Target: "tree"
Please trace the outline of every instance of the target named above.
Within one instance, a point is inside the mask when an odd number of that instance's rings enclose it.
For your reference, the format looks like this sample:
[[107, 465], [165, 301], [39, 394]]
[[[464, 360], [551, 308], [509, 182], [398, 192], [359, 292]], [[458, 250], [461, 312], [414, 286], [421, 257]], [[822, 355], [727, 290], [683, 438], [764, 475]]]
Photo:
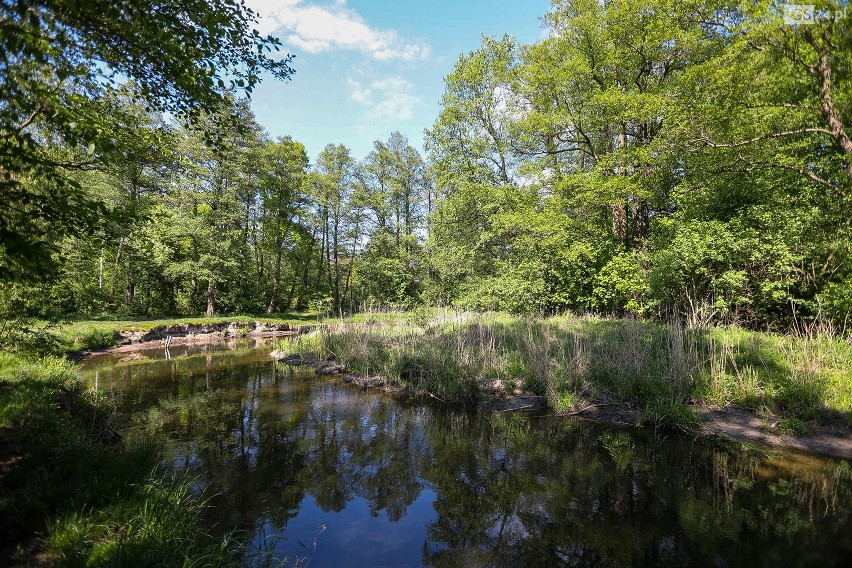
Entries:
[[313, 197], [317, 204], [322, 231], [319, 269], [320, 279], [324, 273], [327, 278], [327, 289], [331, 296], [331, 307], [334, 312], [342, 310], [342, 303], [349, 293], [353, 266], [353, 261], [363, 226], [363, 207], [353, 199], [355, 164], [348, 148], [343, 145], [328, 144], [320, 153], [317, 159], [316, 174], [312, 179]]
[[[852, 291], [852, 264], [848, 253], [852, 226], [847, 213], [852, 195], [849, 136], [852, 123], [850, 17], [845, 2], [816, 2], [818, 20], [802, 26], [785, 24], [779, 2], [705, 3], [703, 14], [706, 36], [716, 44], [708, 57], [692, 63], [681, 76], [676, 90], [677, 104], [669, 107], [668, 136], [672, 148], [679, 148], [681, 179], [674, 197], [678, 206], [674, 219], [660, 231], [658, 264], [688, 266], [704, 255], [701, 269], [707, 277], [699, 286], [717, 310], [736, 311], [747, 323], [785, 322], [793, 316], [830, 316], [841, 322], [851, 312], [847, 299]], [[671, 291], [688, 282], [671, 283], [678, 270], [662, 271], [650, 275]], [[729, 255], [733, 243], [743, 247], [743, 254]], [[671, 305], [683, 305], [683, 295], [666, 301]], [[707, 235], [716, 235], [707, 247]]]
[[[169, 198], [168, 207], [163, 208], [165, 238], [172, 252], [167, 272], [171, 280], [189, 283], [189, 307], [197, 305], [202, 287], [206, 287], [203, 304], [207, 314], [234, 309], [252, 309], [252, 286], [247, 285], [252, 269], [252, 254], [247, 237], [252, 220], [245, 210], [247, 200], [253, 201], [257, 192], [254, 161], [265, 135], [256, 122], [246, 99], [231, 100], [230, 106], [221, 108], [219, 113], [240, 116], [240, 125], [227, 129], [220, 128], [220, 119], [212, 115], [204, 115], [190, 128], [184, 131], [181, 150], [184, 160], [183, 172]], [[225, 144], [217, 151], [204, 143], [210, 129], [216, 129]]]
[[442, 110], [434, 126], [427, 134], [427, 145], [436, 165], [439, 186], [448, 186], [462, 182], [475, 183], [508, 184], [514, 175], [511, 140], [507, 125], [515, 108], [511, 89], [512, 71], [517, 62], [517, 48], [513, 38], [505, 36], [499, 40], [489, 37], [483, 37], [480, 49], [460, 57], [452, 73], [447, 76], [445, 92], [442, 98]]
[[[170, 185], [178, 162], [176, 151], [177, 133], [159, 113], [146, 111], [131, 84], [103, 101], [104, 112], [110, 112], [110, 120], [120, 121], [128, 127], [114, 134], [123, 150], [109, 161], [96, 168], [70, 173], [88, 198], [102, 202], [106, 216], [91, 235], [82, 236], [53, 237], [58, 248], [56, 273], [43, 278], [46, 283], [56, 284], [49, 304], [65, 313], [83, 312], [88, 313], [119, 309], [137, 311], [152, 307], [150, 303], [161, 303], [165, 298], [157, 267], [150, 262], [150, 247], [145, 234], [150, 215]], [[131, 306], [134, 302], [139, 286], [144, 290], [147, 306]]]
[[[272, 256], [272, 287], [266, 309], [267, 313], [275, 313], [279, 307], [282, 277], [282, 262], [288, 249], [294, 253], [300, 236], [297, 220], [306, 204], [302, 188], [308, 165], [308, 161], [304, 146], [289, 137], [284, 137], [275, 142], [267, 142], [262, 149], [260, 157], [261, 173], [260, 177], [261, 219], [264, 237]], [[288, 309], [292, 296], [292, 292], [284, 307]], [[296, 255], [292, 253], [292, 260], [295, 264]], [[294, 270], [292, 276], [294, 284], [296, 275]]]
[[768, 168], [795, 173], [805, 181], [815, 184], [834, 198], [848, 198], [852, 187], [852, 66], [852, 17], [844, 0], [822, 0], [815, 3], [817, 18], [809, 25], [792, 25], [783, 23], [783, 14], [777, 2], [764, 0], [759, 2], [738, 2], [714, 13], [710, 23], [727, 41], [714, 57], [691, 69], [690, 89], [683, 95], [692, 99], [693, 113], [700, 112], [704, 120], [679, 122], [680, 127], [691, 130], [690, 145], [710, 147], [732, 163], [737, 152], [748, 149], [752, 163], [737, 167], [742, 174]]
[[409, 305], [418, 300], [422, 272], [421, 243], [425, 235], [424, 222], [429, 203], [431, 184], [425, 164], [418, 151], [409, 144], [407, 138], [398, 132], [393, 132], [386, 142], [375, 140], [373, 150], [365, 159], [358, 170], [360, 198], [371, 215], [373, 227], [359, 263], [359, 273], [363, 299], [371, 302], [376, 301], [382, 304]]
[[[164, 0], [148, 4], [91, 0], [14, 0], [0, 4], [0, 189], [5, 197], [0, 204], [0, 278], [24, 278], [49, 267], [57, 236], [67, 233], [82, 234], [94, 227], [105, 212], [102, 202], [86, 194], [69, 172], [108, 162], [122, 150], [117, 134], [129, 127], [101, 111], [105, 96], [116, 90], [120, 77], [132, 80], [152, 109], [192, 119], [224, 102], [222, 89], [230, 86], [250, 93], [265, 71], [280, 79], [291, 76], [290, 56], [276, 59], [268, 55], [280, 45], [273, 37], [263, 37], [252, 27], [258, 17], [239, 0]], [[56, 152], [61, 146], [84, 150], [71, 153]]]

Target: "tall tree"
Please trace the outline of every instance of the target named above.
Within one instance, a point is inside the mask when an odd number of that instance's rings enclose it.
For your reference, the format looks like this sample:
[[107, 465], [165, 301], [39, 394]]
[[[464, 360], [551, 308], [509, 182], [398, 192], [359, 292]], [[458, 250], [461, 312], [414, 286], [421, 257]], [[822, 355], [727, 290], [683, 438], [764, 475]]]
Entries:
[[322, 231], [322, 243], [320, 253], [322, 261], [320, 271], [326, 273], [328, 289], [331, 295], [331, 307], [334, 312], [339, 312], [343, 306], [342, 302], [347, 296], [351, 282], [352, 264], [363, 226], [363, 207], [354, 200], [355, 163], [348, 148], [343, 145], [328, 144], [320, 153], [317, 159], [314, 195], [320, 215]]
[[[14, 0], [0, 4], [0, 189], [5, 197], [0, 204], [0, 278], [23, 277], [49, 266], [58, 234], [85, 232], [97, 224], [105, 211], [100, 201], [87, 194], [69, 173], [99, 162], [108, 162], [122, 150], [114, 135], [128, 126], [101, 111], [105, 95], [115, 90], [119, 77], [130, 78], [153, 109], [177, 116], [194, 117], [223, 103], [221, 88], [229, 85], [251, 92], [264, 71], [283, 79], [292, 73], [289, 56], [277, 60], [267, 54], [279, 45], [276, 39], [262, 36], [252, 28], [258, 17], [239, 0], [162, 0], [153, 4], [119, 3], [106, 0]], [[64, 156], [55, 152], [57, 144], [81, 148], [88, 151]]]
[[418, 300], [420, 283], [422, 276], [421, 242], [425, 236], [424, 223], [431, 191], [431, 181], [425, 163], [417, 150], [410, 145], [406, 137], [394, 131], [387, 141], [374, 141], [374, 149], [365, 159], [358, 171], [363, 201], [372, 216], [373, 226], [359, 263], [359, 273], [363, 300], [382, 304], [409, 305]]
[[[186, 158], [184, 170], [171, 197], [172, 203], [168, 214], [177, 226], [172, 232], [185, 245], [175, 247], [176, 261], [170, 269], [171, 277], [190, 282], [189, 301], [195, 304], [203, 286], [206, 314], [211, 315], [219, 309], [239, 309], [245, 300], [250, 305], [250, 295], [237, 292], [252, 289], [247, 285], [252, 269], [252, 257], [246, 238], [245, 194], [257, 190], [245, 187], [256, 183], [254, 158], [263, 138], [263, 131], [256, 122], [246, 99], [230, 100], [229, 105], [218, 112], [239, 116], [242, 123], [224, 131], [215, 116], [204, 115], [185, 133], [183, 151]], [[217, 150], [204, 143], [213, 128], [224, 143]]]
[[[296, 260], [296, 246], [299, 240], [300, 232], [297, 222], [307, 202], [302, 192], [303, 184], [308, 166], [308, 161], [304, 146], [289, 137], [284, 137], [275, 142], [267, 142], [262, 149], [259, 165], [262, 172], [260, 176], [260, 197], [262, 205], [262, 215], [261, 220], [264, 236], [272, 257], [272, 284], [266, 309], [267, 313], [273, 313], [279, 310], [282, 279], [282, 264], [287, 255], [294, 264]], [[296, 273], [293, 269], [291, 276], [295, 280]], [[289, 298], [284, 308], [289, 308]]]
[[446, 77], [441, 112], [434, 126], [427, 134], [427, 145], [436, 164], [439, 186], [451, 185], [458, 182], [508, 184], [515, 175], [511, 140], [507, 126], [515, 109], [512, 90], [512, 72], [517, 62], [517, 47], [514, 38], [505, 35], [502, 39], [483, 37], [480, 49], [460, 57], [452, 73]]

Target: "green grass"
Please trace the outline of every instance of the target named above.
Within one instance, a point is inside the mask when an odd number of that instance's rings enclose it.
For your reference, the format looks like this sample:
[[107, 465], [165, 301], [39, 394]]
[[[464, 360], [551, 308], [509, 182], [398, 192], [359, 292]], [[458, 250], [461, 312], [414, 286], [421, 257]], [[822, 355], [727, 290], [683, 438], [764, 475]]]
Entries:
[[[120, 332], [149, 331], [158, 327], [186, 324], [196, 325], [228, 323], [233, 322], [246, 324], [257, 321], [265, 323], [283, 323], [301, 325], [316, 323], [319, 317], [314, 313], [290, 313], [271, 316], [259, 316], [243, 315], [207, 317], [184, 317], [130, 320], [106, 319], [68, 319], [55, 322], [39, 321], [27, 326], [15, 326], [14, 322], [9, 325], [2, 343], [13, 346], [16, 350], [43, 355], [61, 355], [116, 346], [120, 341]], [[248, 325], [240, 327], [240, 334], [245, 335], [249, 330]], [[340, 320], [332, 319], [326, 321], [335, 322]]]
[[622, 404], [637, 410], [642, 422], [691, 430], [698, 424], [693, 405], [741, 405], [763, 415], [776, 414], [797, 431], [808, 421], [852, 423], [852, 346], [829, 334], [797, 336], [760, 333], [737, 328], [693, 328], [643, 321], [567, 316], [529, 320], [503, 314], [481, 314], [433, 310], [420, 313], [365, 314], [351, 325], [330, 326], [278, 346], [283, 351], [310, 351], [333, 355], [355, 373], [383, 377], [391, 382], [450, 400], [473, 402], [518, 391], [545, 396], [555, 411], [568, 413], [590, 403]]
[[0, 554], [11, 564], [53, 563], [72, 566], [190, 566], [240, 565], [241, 547], [227, 538], [209, 536], [199, 524], [202, 503], [193, 495], [186, 480], [174, 479], [158, 467], [160, 455], [156, 447], [146, 445], [127, 447], [115, 433], [114, 417], [102, 399], [81, 391], [75, 370], [67, 363], [57, 358], [37, 359], [0, 352]]

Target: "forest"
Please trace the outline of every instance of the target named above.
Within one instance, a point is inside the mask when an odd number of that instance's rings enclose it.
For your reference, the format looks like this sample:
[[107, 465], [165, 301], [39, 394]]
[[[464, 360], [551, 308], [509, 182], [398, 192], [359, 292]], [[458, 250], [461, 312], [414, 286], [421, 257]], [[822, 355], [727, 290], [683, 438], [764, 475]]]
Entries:
[[[390, 498], [386, 488], [398, 484], [409, 497], [387, 520], [396, 524], [425, 485], [433, 537], [454, 549], [415, 547], [424, 564], [457, 565], [474, 533], [486, 543], [544, 510], [519, 493], [519, 463], [534, 464], [529, 483], [558, 486], [566, 506], [518, 539], [547, 543], [555, 519], [574, 515], [592, 535], [563, 547], [572, 554], [626, 549], [623, 563], [673, 551], [682, 529], [634, 537], [638, 483], [690, 479], [683, 501], [646, 498], [667, 525], [691, 518], [687, 528], [717, 526], [721, 541], [696, 531], [695, 558], [710, 559], [708, 545], [735, 555], [730, 527], [741, 526], [745, 545], [761, 534], [784, 544], [759, 546], [761, 562], [783, 556], [790, 546], [835, 560], [848, 558], [847, 522], [852, 388], [849, 317], [852, 313], [852, 22], [847, 0], [818, 0], [809, 8], [771, 0], [552, 0], [538, 42], [484, 34], [477, 49], [460, 55], [445, 82], [440, 108], [419, 149], [397, 129], [361, 156], [332, 139], [312, 162], [303, 141], [269, 134], [252, 111], [252, 95], [261, 80], [299, 81], [298, 64], [279, 39], [257, 32], [261, 17], [240, 0], [4, 0], [0, 5], [0, 558], [12, 565], [266, 566], [291, 564], [256, 528], [282, 532], [308, 497], [295, 478], [307, 479], [323, 514], [341, 513], [346, 498], [323, 499], [320, 492], [338, 485], [342, 457], [374, 453], [375, 413], [407, 441], [386, 446], [416, 452], [353, 465], [351, 479], [376, 494], [373, 522]], [[813, 455], [787, 463], [773, 452], [723, 438], [728, 422], [701, 443], [696, 438], [719, 412], [750, 423], [752, 440], [811, 440], [797, 448], [832, 453], [830, 480], [796, 485], [778, 472], [818, 461]], [[93, 383], [69, 359], [118, 344], [128, 329], [155, 342], [156, 362], [137, 350], [92, 364]], [[153, 334], [159, 317], [184, 326], [219, 325], [218, 346], [185, 344], [169, 351], [172, 337]], [[647, 426], [653, 445], [635, 444], [633, 429], [582, 438], [573, 418], [590, 409], [605, 421]], [[262, 500], [275, 524], [253, 515], [232, 523], [210, 499], [233, 499], [233, 489]], [[244, 475], [204, 489], [194, 467], [219, 456]], [[294, 335], [240, 352], [230, 340], [270, 323]], [[513, 464], [507, 445], [477, 459], [478, 438], [517, 440], [519, 432], [535, 446]], [[473, 496], [483, 518], [459, 520], [441, 486]], [[631, 546], [597, 516], [600, 502], [625, 513]], [[432, 399], [445, 403], [421, 436], [398, 424], [395, 414], [430, 416]], [[296, 500], [278, 509], [247, 482], [259, 465], [271, 475], [262, 490]], [[546, 424], [500, 413], [533, 408], [557, 437], [523, 434]], [[315, 389], [320, 404], [341, 403], [357, 430], [312, 406]], [[768, 481], [767, 505], [732, 497]], [[443, 455], [451, 461], [415, 472], [418, 456]], [[660, 442], [676, 430], [684, 453], [669, 454]], [[346, 382], [368, 389], [379, 403], [342, 403], [363, 393]], [[656, 473], [635, 456], [646, 453], [665, 466]], [[300, 422], [293, 393], [317, 427]], [[823, 535], [815, 550], [793, 534]], [[383, 482], [390, 463], [407, 482]], [[505, 501], [500, 525], [487, 512]], [[199, 434], [199, 446], [177, 447], [191, 434]], [[317, 440], [331, 441], [334, 450], [311, 450]], [[800, 517], [775, 506], [802, 505]], [[776, 532], [769, 518], [797, 529]], [[346, 437], [359, 440], [358, 453], [347, 450]], [[601, 480], [602, 498], [587, 491]], [[688, 469], [670, 476], [674, 460]], [[266, 426], [256, 416], [268, 404]]]
[[[556, 1], [542, 19], [548, 37], [534, 44], [520, 44], [511, 37], [482, 37], [480, 49], [461, 55], [446, 80], [440, 115], [428, 131], [423, 154], [396, 131], [361, 158], [333, 141], [310, 164], [303, 145], [289, 137], [272, 139], [254, 117], [247, 97], [262, 68], [235, 79], [203, 69], [209, 81], [203, 98], [159, 83], [147, 66], [114, 63], [126, 80], [80, 69], [88, 63], [47, 49], [35, 65], [23, 60], [45, 46], [10, 43], [2, 64], [5, 74], [20, 79], [3, 87], [1, 181], [7, 197], [0, 206], [2, 302], [5, 317], [140, 317], [205, 314], [270, 314], [309, 310], [338, 315], [373, 309], [438, 306], [544, 315], [568, 311], [738, 325], [786, 331], [801, 321], [821, 320], [843, 327], [852, 309], [851, 198], [852, 33], [845, 3], [827, 2], [816, 25], [787, 25], [779, 3], [663, 0]], [[289, 59], [256, 63], [290, 79]]]

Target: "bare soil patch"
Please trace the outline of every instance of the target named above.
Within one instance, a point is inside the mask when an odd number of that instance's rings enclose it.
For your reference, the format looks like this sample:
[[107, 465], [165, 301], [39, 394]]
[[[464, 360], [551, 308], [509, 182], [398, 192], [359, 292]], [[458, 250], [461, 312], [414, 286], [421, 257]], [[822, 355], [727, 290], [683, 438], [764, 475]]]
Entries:
[[752, 442], [765, 445], [777, 446], [815, 453], [830, 455], [852, 460], [852, 429], [841, 424], [828, 425], [814, 424], [809, 426], [808, 434], [798, 434], [786, 433], [779, 430], [779, 421], [775, 419], [768, 419], [758, 416], [744, 408], [730, 406], [722, 408], [702, 408], [697, 411], [701, 421], [701, 434], [706, 435], [717, 435], [738, 440]]

